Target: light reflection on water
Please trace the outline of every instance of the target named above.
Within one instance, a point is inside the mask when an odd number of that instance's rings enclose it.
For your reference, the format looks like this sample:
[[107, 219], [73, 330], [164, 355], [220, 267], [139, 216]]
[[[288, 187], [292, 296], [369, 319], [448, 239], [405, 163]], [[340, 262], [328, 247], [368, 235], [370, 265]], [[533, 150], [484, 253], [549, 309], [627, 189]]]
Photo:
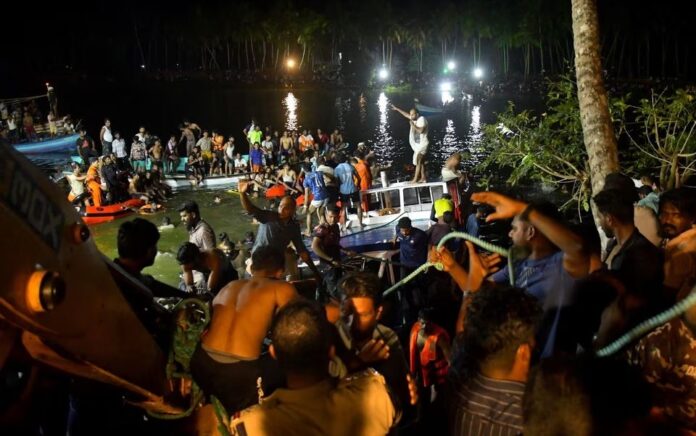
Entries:
[[285, 129], [290, 131], [297, 130], [298, 125], [297, 110], [299, 101], [292, 92], [289, 92], [287, 96], [283, 100], [283, 106], [285, 109], [286, 116], [285, 125]]
[[442, 92], [441, 93], [441, 100], [443, 105], [445, 105], [454, 102], [454, 98], [450, 92], [448, 91], [444, 91]]
[[381, 92], [377, 100], [377, 106], [379, 110], [379, 121], [375, 129], [374, 142], [374, 149], [377, 159], [379, 165], [388, 165], [392, 163], [393, 158], [396, 146], [391, 134], [391, 128], [388, 122], [388, 117], [391, 105], [389, 100], [385, 93]]

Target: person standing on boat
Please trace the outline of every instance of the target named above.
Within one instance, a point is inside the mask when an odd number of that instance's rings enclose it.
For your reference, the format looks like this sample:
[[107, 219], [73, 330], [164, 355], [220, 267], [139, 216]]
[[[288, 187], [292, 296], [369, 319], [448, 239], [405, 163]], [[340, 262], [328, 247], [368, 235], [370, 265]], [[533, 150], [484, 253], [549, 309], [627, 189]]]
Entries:
[[166, 160], [165, 169], [166, 172], [173, 175], [177, 172], [178, 165], [180, 160], [178, 150], [176, 138], [173, 134], [168, 142], [167, 147], [165, 151]]
[[226, 176], [231, 176], [234, 172], [235, 139], [233, 136], [229, 136], [228, 141], [224, 145], [223, 149], [224, 153], [224, 171]]
[[356, 169], [347, 161], [346, 156], [342, 153], [338, 153], [336, 157], [337, 162], [339, 163], [334, 172], [335, 177], [339, 182], [339, 195], [343, 211], [341, 215], [341, 229], [345, 229], [348, 209], [351, 202], [355, 207], [359, 225], [362, 230], [363, 225], [362, 222], [362, 210], [360, 198], [360, 188], [359, 190], [360, 178]]
[[97, 159], [98, 155], [94, 146], [94, 142], [90, 136], [86, 134], [86, 130], [82, 127], [79, 132], [79, 136], [76, 141], [76, 145], [77, 151], [83, 162], [83, 165], [88, 166], [96, 159]]
[[47, 118], [49, 129], [50, 136], [53, 137], [57, 136], [57, 128], [56, 117], [52, 111], [48, 114]]
[[112, 149], [113, 137], [111, 129], [111, 124], [110, 119], [106, 118], [100, 132], [100, 136], [99, 137], [102, 149], [102, 155], [106, 156], [112, 153]]
[[113, 152], [116, 157], [116, 161], [118, 169], [123, 171], [127, 169], [128, 154], [126, 152], [125, 140], [121, 138], [120, 132], [114, 132], [114, 139], [112, 145]]
[[408, 113], [392, 104], [392, 109], [398, 112], [408, 119], [410, 124], [409, 141], [410, 145], [414, 152], [413, 161], [415, 168], [415, 174], [412, 183], [421, 182], [426, 182], [425, 161], [425, 157], [429, 143], [428, 138], [428, 124], [426, 118], [421, 116], [415, 108]]
[[49, 107], [51, 112], [52, 111], [57, 118], [58, 115], [57, 107], [58, 101], [57, 96], [54, 87], [47, 83], [46, 82], [47, 92], [47, 98], [49, 102]]
[[[423, 231], [413, 226], [409, 217], [402, 217], [398, 222], [396, 229], [396, 233], [393, 243], [399, 242], [400, 253], [401, 275], [402, 280], [422, 265], [426, 263], [428, 255], [428, 244], [429, 236]], [[402, 317], [399, 319], [404, 321], [404, 325], [410, 325], [417, 319], [417, 315], [422, 306], [423, 299], [421, 290], [423, 283], [423, 275], [420, 275], [403, 287], [400, 291], [402, 294]]]
[[196, 144], [196, 140], [194, 135], [191, 129], [186, 125], [181, 125], [180, 130], [182, 133], [178, 143], [180, 143], [185, 140], [186, 142], [186, 156], [190, 155], [193, 149]]

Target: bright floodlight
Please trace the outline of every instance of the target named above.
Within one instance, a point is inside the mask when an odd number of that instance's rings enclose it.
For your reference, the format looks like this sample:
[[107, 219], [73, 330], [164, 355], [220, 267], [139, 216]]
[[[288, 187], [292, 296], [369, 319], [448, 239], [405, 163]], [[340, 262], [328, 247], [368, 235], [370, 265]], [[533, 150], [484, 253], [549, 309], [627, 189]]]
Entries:
[[288, 68], [294, 68], [295, 66], [295, 60], [291, 58], [289, 58], [288, 60], [287, 58], [286, 64]]
[[483, 70], [480, 68], [478, 67], [474, 69], [473, 74], [476, 79], [479, 79], [483, 77]]
[[456, 67], [456, 63], [453, 61], [449, 61], [447, 64], [447, 68], [450, 70], [454, 70]]
[[444, 82], [440, 84], [440, 91], [445, 92], [450, 92], [452, 89], [452, 84], [449, 82]]
[[389, 74], [388, 70], [385, 68], [381, 68], [378, 73], [378, 75], [381, 80], [385, 80], [388, 78]]

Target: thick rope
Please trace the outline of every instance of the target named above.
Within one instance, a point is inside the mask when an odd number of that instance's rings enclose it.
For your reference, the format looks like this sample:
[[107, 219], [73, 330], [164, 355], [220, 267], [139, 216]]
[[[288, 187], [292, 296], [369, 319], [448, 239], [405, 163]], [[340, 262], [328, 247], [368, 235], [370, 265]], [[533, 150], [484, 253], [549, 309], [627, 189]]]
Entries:
[[606, 357], [611, 355], [622, 349], [626, 345], [641, 337], [648, 332], [685, 313], [688, 309], [696, 304], [696, 286], [694, 286], [688, 296], [670, 308], [644, 321], [622, 336], [613, 342], [596, 352], [597, 357]]
[[432, 266], [439, 270], [443, 270], [444, 268], [442, 264], [438, 262], [437, 263], [427, 262], [419, 267], [411, 273], [388, 289], [383, 292], [383, 296], [387, 296], [394, 291], [414, 278], [422, 272], [427, 271], [428, 268]]
[[467, 240], [488, 251], [499, 254], [507, 258], [510, 286], [515, 286], [512, 257], [510, 253], [510, 250], [500, 247], [476, 237], [465, 232], [451, 232], [443, 237], [440, 241], [437, 247], [438, 249], [444, 245], [449, 239], [457, 238]]
[[[486, 250], [506, 256], [508, 260], [509, 273], [511, 285], [514, 285], [513, 267], [509, 250], [495, 245], [464, 232], [453, 232], [448, 234], [439, 241], [438, 248], [442, 247], [449, 239], [465, 239]], [[410, 274], [383, 292], [383, 297], [388, 295], [414, 278], [422, 272], [426, 271], [432, 266], [441, 271], [445, 268], [440, 262], [427, 262], [419, 267]]]

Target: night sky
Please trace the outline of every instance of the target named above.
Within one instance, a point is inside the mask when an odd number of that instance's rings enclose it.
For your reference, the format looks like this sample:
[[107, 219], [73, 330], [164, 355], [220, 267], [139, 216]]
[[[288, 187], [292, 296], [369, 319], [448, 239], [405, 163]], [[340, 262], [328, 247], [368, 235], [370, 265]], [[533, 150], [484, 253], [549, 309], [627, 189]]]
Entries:
[[[524, 50], [549, 51], [543, 70], [547, 73], [562, 69], [561, 58], [567, 57], [572, 44], [570, 29], [570, 0], [472, 0], [457, 2], [442, 0], [391, 2], [357, 1], [314, 1], [203, 2], [195, 3], [119, 1], [76, 4], [72, 2], [53, 2], [39, 6], [26, 2], [3, 7], [2, 29], [5, 35], [0, 65], [0, 96], [7, 97], [19, 95], [52, 78], [86, 75], [119, 80], [137, 79], [141, 74], [161, 70], [201, 70], [200, 52], [204, 41], [217, 53], [220, 70], [245, 70], [247, 59], [237, 63], [236, 50], [244, 50], [243, 41], [253, 38], [256, 56], [261, 57], [261, 41], [286, 41], [295, 53], [301, 52], [298, 36], [308, 33], [314, 59], [327, 62], [333, 54], [331, 50], [347, 52], [358, 46], [365, 65], [380, 61], [382, 40], [393, 38], [395, 63], [402, 69], [412, 68], [417, 46], [413, 36], [417, 30], [424, 33], [425, 70], [438, 68], [443, 39], [461, 55], [470, 53], [475, 40], [480, 37], [482, 58], [502, 72], [500, 49], [506, 45], [512, 49], [508, 74], [524, 74]], [[696, 2], [668, 0], [643, 5], [630, 0], [598, 1], [606, 68], [615, 76], [634, 78], [675, 77], [688, 80], [696, 76], [695, 29], [689, 22], [696, 14]], [[532, 76], [541, 72], [541, 61], [535, 53], [528, 72]], [[319, 30], [310, 28], [315, 19], [324, 24]], [[231, 46], [232, 60], [226, 65], [227, 46]]]

